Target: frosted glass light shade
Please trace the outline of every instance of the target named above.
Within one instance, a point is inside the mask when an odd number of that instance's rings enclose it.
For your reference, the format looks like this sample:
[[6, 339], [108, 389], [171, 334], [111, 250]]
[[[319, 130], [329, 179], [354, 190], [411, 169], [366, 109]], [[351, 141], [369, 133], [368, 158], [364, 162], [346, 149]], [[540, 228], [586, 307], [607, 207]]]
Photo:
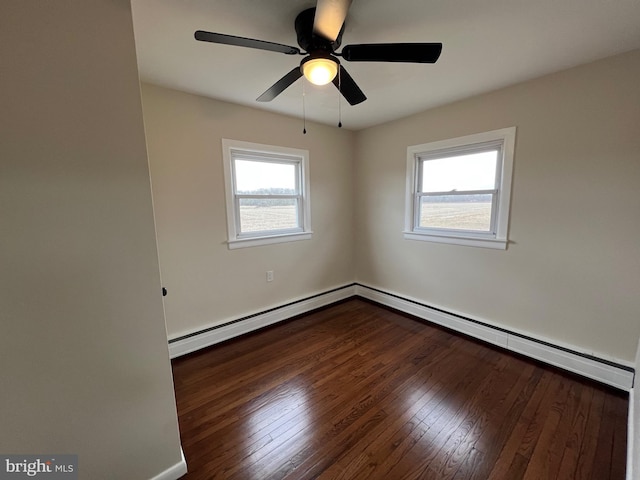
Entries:
[[323, 58], [317, 58], [306, 61], [302, 66], [303, 74], [310, 82], [316, 85], [325, 85], [332, 81], [336, 76], [338, 69], [338, 64], [331, 59]]

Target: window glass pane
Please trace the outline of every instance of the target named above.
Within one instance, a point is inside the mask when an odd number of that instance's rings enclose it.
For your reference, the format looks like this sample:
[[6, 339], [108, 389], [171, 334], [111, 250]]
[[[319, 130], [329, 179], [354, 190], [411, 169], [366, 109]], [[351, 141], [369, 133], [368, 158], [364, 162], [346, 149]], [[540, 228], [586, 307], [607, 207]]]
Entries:
[[498, 151], [494, 150], [486, 152], [465, 154], [451, 157], [422, 161], [422, 192], [439, 192], [481, 190], [491, 190], [495, 188]]
[[298, 222], [298, 216], [297, 199], [244, 198], [240, 200], [240, 229], [242, 233], [290, 229], [295, 229], [299, 227]]
[[297, 194], [296, 164], [292, 163], [278, 163], [235, 159], [236, 194]]
[[419, 227], [428, 228], [437, 228], [461, 230], [470, 230], [491, 232], [491, 211], [493, 194], [486, 195], [457, 195], [425, 196], [421, 197], [419, 221]]

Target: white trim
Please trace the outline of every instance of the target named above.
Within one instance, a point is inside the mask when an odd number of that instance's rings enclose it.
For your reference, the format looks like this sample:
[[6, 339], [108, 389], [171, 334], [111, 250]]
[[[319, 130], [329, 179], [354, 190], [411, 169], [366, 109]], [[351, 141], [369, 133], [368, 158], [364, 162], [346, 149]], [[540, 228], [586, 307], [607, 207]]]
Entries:
[[[232, 249], [311, 239], [312, 234], [311, 225], [309, 155], [308, 150], [254, 143], [229, 139], [222, 139], [223, 167], [224, 173], [225, 195], [227, 219], [228, 248]], [[234, 174], [233, 169], [234, 151], [243, 151], [253, 153], [257, 155], [289, 157], [296, 160], [299, 170], [299, 190], [298, 195], [303, 206], [298, 213], [300, 217], [300, 232], [274, 233], [261, 236], [241, 236], [239, 230], [239, 212], [236, 207], [236, 196], [234, 192]]]
[[303, 240], [307, 240], [312, 238], [312, 231], [304, 232], [262, 237], [246, 238], [242, 238], [228, 241], [228, 248], [233, 249], [263, 245], [296, 241]]
[[467, 237], [460, 237], [445, 235], [419, 234], [419, 233], [404, 231], [404, 239], [426, 241], [437, 243], [442, 243], [466, 246], [470, 246], [495, 249], [499, 249], [506, 250], [508, 242], [505, 240], [499, 240], [491, 238], [487, 238], [483, 239], [478, 237], [471, 238]]
[[169, 344], [170, 357], [174, 358], [230, 339], [313, 310], [351, 297], [355, 295], [355, 285], [348, 285], [335, 290], [279, 307], [272, 307], [268, 312], [259, 314], [243, 320], [232, 323], [179, 340]]
[[575, 373], [627, 391], [632, 387], [634, 373], [601, 362], [534, 341], [509, 334], [507, 349]]
[[151, 478], [150, 480], [176, 480], [184, 476], [187, 472], [187, 466], [185, 457], [181, 447], [181, 461], [165, 470], [159, 474]]
[[[410, 299], [403, 298], [362, 285], [356, 285], [356, 294], [362, 297], [440, 325], [520, 354], [598, 381], [623, 390], [629, 391], [633, 384], [634, 373], [622, 368], [582, 356], [579, 348], [574, 346], [560, 346], [549, 345], [548, 341], [536, 339], [534, 335], [526, 334], [529, 339], [490, 326], [490, 322], [479, 320], [482, 324], [460, 318], [454, 314], [447, 313], [416, 303]], [[573, 353], [563, 349], [568, 347]], [[468, 314], [463, 316], [471, 318]]]
[[363, 285], [356, 285], [356, 294], [362, 297], [431, 322], [441, 325], [456, 331], [507, 349], [508, 339], [508, 334], [499, 330], [493, 329], [458, 318], [455, 316], [434, 310], [428, 308], [410, 301], [373, 289]]
[[[413, 146], [407, 147], [407, 159], [405, 209], [405, 220], [404, 239], [499, 249], [506, 249], [508, 244], [508, 230], [514, 155], [515, 149], [516, 126]], [[501, 157], [499, 161], [499, 171], [495, 173], [498, 180], [497, 191], [497, 206], [495, 194], [492, 213], [495, 217], [494, 231], [490, 233], [491, 239], [496, 243], [488, 243], [485, 232], [477, 236], [472, 232], [464, 232], [464, 236], [459, 236], [449, 229], [441, 232], [436, 229], [416, 229], [418, 210], [416, 196], [419, 180], [417, 173], [419, 158], [429, 155], [447, 154], [447, 150], [459, 150], [467, 147], [472, 148], [476, 145], [500, 142]]]

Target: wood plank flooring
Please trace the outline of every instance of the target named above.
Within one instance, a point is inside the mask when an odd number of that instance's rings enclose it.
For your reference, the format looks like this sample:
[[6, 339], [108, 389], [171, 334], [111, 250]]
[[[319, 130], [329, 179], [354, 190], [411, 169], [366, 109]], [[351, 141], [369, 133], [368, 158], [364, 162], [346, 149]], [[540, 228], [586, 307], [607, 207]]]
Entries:
[[481, 479], [595, 479], [625, 479], [627, 394], [536, 363], [357, 298], [344, 302], [279, 325], [175, 360], [173, 367], [182, 443], [190, 472], [183, 479], [228, 479], [251, 480], [282, 479]]

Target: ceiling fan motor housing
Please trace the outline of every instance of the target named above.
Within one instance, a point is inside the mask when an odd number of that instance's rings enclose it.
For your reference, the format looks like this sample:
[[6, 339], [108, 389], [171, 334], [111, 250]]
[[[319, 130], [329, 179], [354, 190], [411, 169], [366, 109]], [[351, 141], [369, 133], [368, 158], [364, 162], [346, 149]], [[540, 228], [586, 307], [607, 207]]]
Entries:
[[313, 28], [316, 8], [310, 8], [300, 13], [295, 20], [295, 28], [297, 36], [297, 41], [300, 47], [305, 51], [310, 53], [319, 50], [331, 53], [341, 46], [341, 40], [344, 29], [344, 23], [335, 41], [332, 41], [314, 33]]
[[311, 60], [317, 59], [321, 58], [330, 60], [339, 65], [340, 63], [339, 59], [335, 56], [325, 51], [321, 50], [315, 50], [308, 53], [310, 54], [303, 58], [300, 64], [300, 68], [302, 69], [304, 64]]

